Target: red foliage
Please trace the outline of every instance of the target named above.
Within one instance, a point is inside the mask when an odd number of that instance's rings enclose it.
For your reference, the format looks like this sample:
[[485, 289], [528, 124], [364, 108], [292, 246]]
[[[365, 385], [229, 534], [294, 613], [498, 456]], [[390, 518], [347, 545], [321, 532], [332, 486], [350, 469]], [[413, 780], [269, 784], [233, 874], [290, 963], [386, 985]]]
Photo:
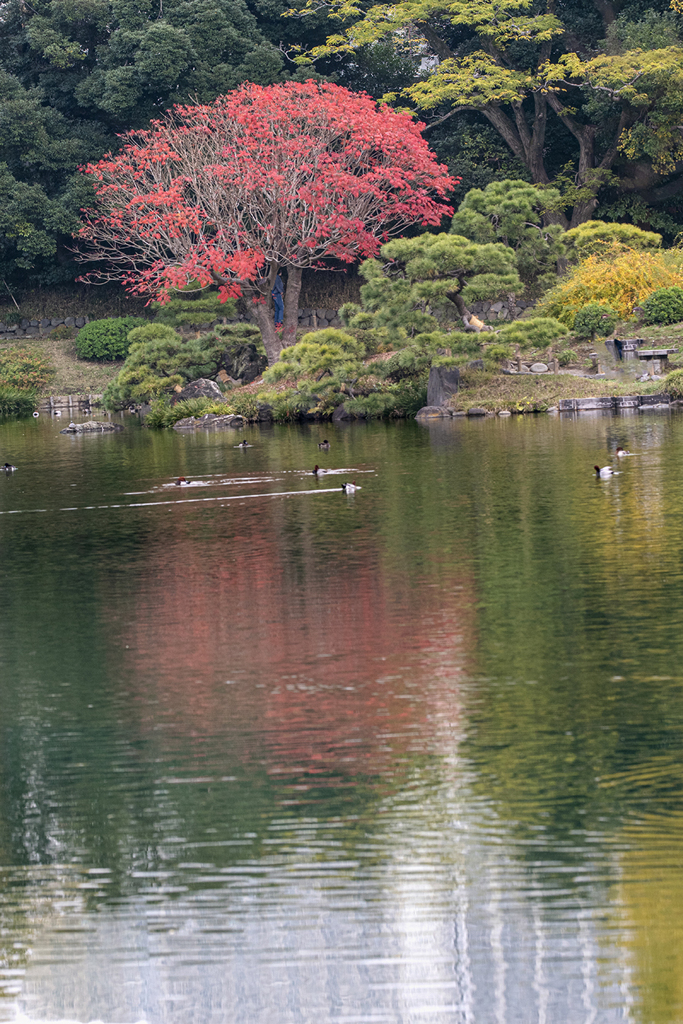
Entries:
[[104, 261], [108, 270], [95, 276], [123, 280], [131, 291], [163, 298], [166, 291], [196, 279], [203, 284], [221, 280], [223, 298], [247, 290], [268, 296], [275, 268], [317, 266], [327, 259], [349, 262], [375, 254], [382, 243], [411, 224], [436, 225], [453, 211], [443, 202], [455, 182], [437, 162], [421, 135], [421, 125], [366, 96], [327, 83], [289, 83], [263, 88], [249, 83], [207, 106], [180, 106], [148, 131], [127, 133], [122, 150], [82, 170], [94, 179], [98, 208], [87, 212], [80, 236], [88, 245], [82, 259]]

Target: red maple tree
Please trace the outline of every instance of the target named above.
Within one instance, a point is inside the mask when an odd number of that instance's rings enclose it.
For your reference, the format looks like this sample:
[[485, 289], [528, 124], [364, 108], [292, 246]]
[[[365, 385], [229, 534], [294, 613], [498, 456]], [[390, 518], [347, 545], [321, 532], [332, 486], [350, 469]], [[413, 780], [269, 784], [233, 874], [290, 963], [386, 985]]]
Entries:
[[[159, 299], [195, 280], [204, 286], [217, 282], [222, 297], [243, 295], [252, 317], [261, 330], [269, 361], [276, 361], [282, 348], [294, 343], [303, 268], [353, 262], [375, 254], [382, 243], [411, 224], [436, 225], [453, 210], [443, 202], [455, 182], [431, 152], [421, 135], [422, 125], [363, 94], [356, 94], [335, 85], [309, 81], [262, 87], [249, 83], [207, 105], [179, 106], [148, 130], [126, 133], [122, 150], [82, 169], [94, 179], [97, 207], [87, 211], [79, 236], [86, 244], [80, 256], [81, 261], [96, 260], [101, 266], [90, 277], [123, 281], [129, 291]], [[270, 295], [277, 272], [284, 268], [287, 274], [283, 332], [275, 332]]]

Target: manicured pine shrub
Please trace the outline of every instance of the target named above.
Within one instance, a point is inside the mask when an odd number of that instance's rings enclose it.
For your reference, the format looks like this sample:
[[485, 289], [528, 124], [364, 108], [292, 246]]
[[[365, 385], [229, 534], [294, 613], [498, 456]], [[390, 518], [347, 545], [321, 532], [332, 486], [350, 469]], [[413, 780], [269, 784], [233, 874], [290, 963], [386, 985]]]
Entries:
[[584, 259], [591, 254], [598, 254], [615, 245], [637, 250], [657, 249], [661, 246], [662, 236], [656, 232], [646, 231], [631, 224], [614, 223], [597, 220], [590, 220], [564, 233], [563, 240], [567, 245], [569, 257]]
[[537, 317], [530, 319], [518, 320], [506, 325], [497, 335], [497, 341], [507, 345], [519, 345], [521, 349], [540, 348], [546, 347], [564, 335], [568, 333], [566, 326], [552, 317]]

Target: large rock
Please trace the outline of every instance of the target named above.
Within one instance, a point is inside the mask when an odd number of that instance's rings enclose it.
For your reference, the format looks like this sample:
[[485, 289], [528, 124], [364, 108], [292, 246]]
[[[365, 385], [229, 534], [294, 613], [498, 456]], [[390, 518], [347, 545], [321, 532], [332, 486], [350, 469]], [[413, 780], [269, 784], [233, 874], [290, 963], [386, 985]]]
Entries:
[[424, 407], [423, 407], [416, 413], [415, 417], [418, 421], [422, 420], [437, 419], [449, 416], [449, 411], [443, 406], [437, 406], [429, 405]]
[[267, 366], [267, 357], [259, 352], [254, 344], [243, 344], [227, 350], [223, 358], [223, 365], [229, 376], [244, 383], [251, 383], [263, 373]]
[[173, 429], [179, 432], [201, 428], [206, 430], [213, 429], [234, 428], [238, 429], [244, 427], [244, 418], [238, 414], [233, 414], [219, 415], [210, 413], [199, 417], [186, 417], [178, 421], [174, 424]]
[[457, 367], [431, 366], [428, 383], [427, 407], [436, 407], [446, 405], [448, 399], [458, 393], [460, 372]]
[[199, 378], [185, 386], [181, 391], [174, 394], [171, 398], [171, 405], [175, 405], [179, 401], [198, 398], [207, 398], [219, 402], [225, 402], [226, 400], [215, 381], [203, 378]]
[[92, 420], [76, 424], [72, 422], [65, 428], [60, 431], [61, 434], [78, 434], [93, 433], [116, 432], [120, 431], [124, 429], [122, 425], [108, 421], [98, 421]]

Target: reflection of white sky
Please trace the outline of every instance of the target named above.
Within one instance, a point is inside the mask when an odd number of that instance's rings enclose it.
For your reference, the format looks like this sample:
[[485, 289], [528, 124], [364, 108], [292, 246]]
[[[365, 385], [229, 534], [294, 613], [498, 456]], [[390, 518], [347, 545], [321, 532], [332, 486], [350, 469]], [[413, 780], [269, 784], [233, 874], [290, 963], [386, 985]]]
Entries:
[[[293, 822], [286, 821], [290, 852], [255, 860], [210, 875], [206, 865], [188, 865], [151, 882], [171, 889], [202, 879], [203, 887], [171, 899], [137, 896], [103, 912], [86, 914], [78, 901], [67, 901], [34, 938], [33, 954], [24, 979], [21, 1006], [29, 1020], [131, 1022], [144, 1019], [154, 1024], [269, 1024], [396, 1022], [403, 1024], [601, 1024], [629, 1020], [628, 978], [615, 937], [603, 928], [605, 888], [584, 888], [581, 907], [568, 885], [551, 906], [541, 878], [514, 856], [511, 841], [489, 810], [471, 797], [466, 805], [461, 778], [459, 793], [418, 786], [386, 801], [379, 816], [385, 830], [358, 841], [349, 860], [343, 846], [317, 842], [315, 821], [301, 822], [300, 841], [292, 843]], [[273, 824], [273, 838], [284, 825]]]

